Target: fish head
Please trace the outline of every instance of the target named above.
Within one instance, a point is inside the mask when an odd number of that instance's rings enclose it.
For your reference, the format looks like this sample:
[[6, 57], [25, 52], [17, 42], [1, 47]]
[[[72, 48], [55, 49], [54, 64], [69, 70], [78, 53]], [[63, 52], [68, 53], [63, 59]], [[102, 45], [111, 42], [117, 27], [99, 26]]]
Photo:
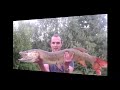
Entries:
[[36, 62], [38, 60], [39, 54], [37, 51], [31, 50], [26, 50], [28, 51], [23, 51], [19, 52], [19, 53], [21, 57], [22, 58], [18, 59], [19, 61], [24, 62]]

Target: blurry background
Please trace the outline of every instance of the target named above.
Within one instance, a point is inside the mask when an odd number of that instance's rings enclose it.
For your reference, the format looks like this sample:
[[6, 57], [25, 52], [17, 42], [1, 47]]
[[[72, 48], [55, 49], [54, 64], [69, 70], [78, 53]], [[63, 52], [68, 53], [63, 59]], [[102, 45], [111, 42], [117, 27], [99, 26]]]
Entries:
[[[42, 49], [47, 51], [51, 51], [50, 49], [49, 42], [53, 34], [57, 33], [62, 37], [63, 41], [63, 45], [62, 49], [69, 48], [78, 47], [82, 47], [88, 50], [89, 51], [88, 53], [90, 54], [104, 59], [107, 60], [107, 14], [99, 14], [97, 15], [91, 15], [64, 17], [51, 18], [37, 19], [25, 20], [13, 21], [13, 69], [28, 70], [35, 71], [39, 71], [40, 69], [37, 64], [31, 63], [20, 62], [16, 59], [20, 58], [19, 54], [19, 51], [31, 49]], [[88, 63], [87, 62], [88, 67], [86, 68], [82, 67], [80, 64], [75, 63], [75, 69], [73, 73], [78, 74], [84, 74], [91, 75], [95, 74], [94, 70], [92, 70], [91, 65]], [[102, 75], [107, 75], [107, 69], [102, 69]]]

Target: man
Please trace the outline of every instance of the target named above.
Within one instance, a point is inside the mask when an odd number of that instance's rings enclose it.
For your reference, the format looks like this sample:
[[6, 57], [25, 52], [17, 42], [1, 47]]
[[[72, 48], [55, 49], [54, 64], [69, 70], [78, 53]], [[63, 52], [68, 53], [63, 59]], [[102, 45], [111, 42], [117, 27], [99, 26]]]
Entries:
[[[54, 72], [59, 72], [68, 73], [72, 73], [74, 69], [74, 62], [72, 61], [73, 55], [71, 55], [67, 52], [65, 52], [64, 57], [65, 62], [64, 65], [55, 64], [55, 65], [44, 64], [42, 59], [41, 61], [40, 59], [40, 63], [39, 61], [38, 63], [41, 69], [41, 71]], [[63, 44], [63, 42], [58, 34], [56, 34], [52, 36], [51, 39], [50, 44], [52, 52], [58, 51], [62, 49], [61, 48]]]

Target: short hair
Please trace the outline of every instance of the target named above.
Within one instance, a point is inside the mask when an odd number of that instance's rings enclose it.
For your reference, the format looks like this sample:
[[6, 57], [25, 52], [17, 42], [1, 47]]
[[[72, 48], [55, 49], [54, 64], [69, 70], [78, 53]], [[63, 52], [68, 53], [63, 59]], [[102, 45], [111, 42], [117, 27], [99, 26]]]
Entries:
[[56, 34], [55, 34], [51, 37], [60, 37], [60, 35]]
[[51, 37], [60, 37], [61, 39], [61, 43], [63, 43], [61, 36], [57, 34], [55, 34]]

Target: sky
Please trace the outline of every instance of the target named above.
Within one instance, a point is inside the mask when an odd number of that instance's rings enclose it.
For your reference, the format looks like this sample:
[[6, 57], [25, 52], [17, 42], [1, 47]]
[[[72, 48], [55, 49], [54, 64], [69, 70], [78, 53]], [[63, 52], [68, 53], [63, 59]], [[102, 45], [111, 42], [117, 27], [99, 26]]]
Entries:
[[[18, 22], [21, 21], [33, 23], [36, 23], [37, 21], [37, 19], [32, 19], [28, 20], [24, 20], [14, 21], [13, 22], [16, 28], [18, 27]], [[105, 17], [107, 20], [107, 15], [108, 17], [107, 13]]]
[[21, 20], [17, 21], [13, 21], [14, 24], [16, 28], [17, 26], [18, 28], [18, 22], [21, 21], [33, 23], [36, 23], [38, 21], [36, 20]]

